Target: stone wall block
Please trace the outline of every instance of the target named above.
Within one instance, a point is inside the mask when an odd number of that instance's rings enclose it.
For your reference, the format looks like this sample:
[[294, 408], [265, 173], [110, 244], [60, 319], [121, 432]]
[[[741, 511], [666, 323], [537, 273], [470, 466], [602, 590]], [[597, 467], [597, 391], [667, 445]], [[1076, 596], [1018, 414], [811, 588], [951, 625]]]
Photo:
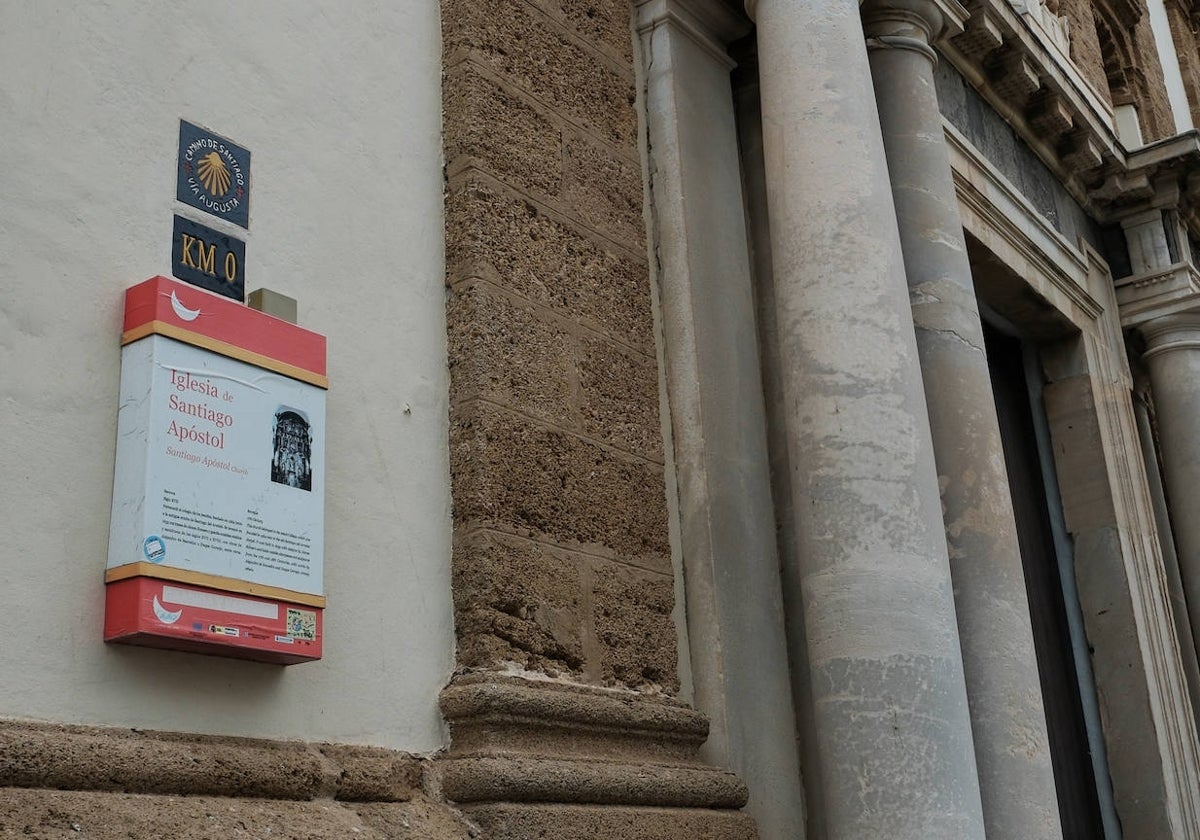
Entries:
[[1092, 0], [1060, 0], [1060, 13], [1066, 17], [1069, 25], [1072, 61], [1103, 100], [1110, 103], [1110, 95], [1096, 27]]
[[37, 787], [197, 795], [262, 797], [300, 800], [312, 798], [330, 787], [327, 764], [305, 745], [237, 739], [106, 730], [0, 721], [0, 786]]
[[699, 838], [706, 840], [755, 840], [758, 836], [752, 817], [742, 812], [689, 809], [666, 809], [639, 807], [621, 808], [554, 804], [532, 805], [503, 803], [469, 807], [465, 809], [491, 840], [523, 840], [527, 838], [555, 836], [589, 838], [593, 840], [675, 840], [680, 837]]
[[1083, 375], [1048, 384], [1043, 391], [1049, 425], [1055, 429], [1069, 429], [1072, 434], [1057, 436], [1054, 441], [1054, 453], [1058, 474], [1071, 476], [1076, 492], [1063, 495], [1063, 510], [1066, 526], [1073, 534], [1105, 526], [1110, 522], [1114, 504], [1106, 466], [1102, 457], [1103, 443], [1096, 415], [1088, 409], [1092, 399], [1092, 381], [1090, 376]]
[[323, 744], [318, 747], [320, 754], [337, 765], [336, 799], [344, 801], [373, 802], [397, 802], [410, 800], [422, 785], [422, 767], [420, 761], [388, 749], [340, 744]]
[[455, 170], [470, 166], [481, 167], [515, 186], [549, 196], [558, 196], [562, 188], [562, 136], [558, 125], [532, 107], [527, 101], [478, 73], [469, 62], [444, 77], [443, 98], [445, 116], [444, 127], [444, 146], [448, 170]]
[[[416, 797], [412, 801], [399, 805], [380, 803], [357, 804], [354, 809], [366, 829], [390, 840], [472, 840], [479, 837], [478, 829], [466, 820], [459, 811], [424, 797]], [[354, 839], [365, 837], [360, 833], [354, 833]]]
[[523, 418], [489, 406], [474, 404], [453, 411], [451, 421], [451, 465], [456, 527], [480, 526], [544, 537], [566, 548], [576, 543], [627, 556], [638, 563], [665, 570], [670, 569], [663, 468], [619, 453], [572, 434], [542, 427]]
[[1200, 47], [1189, 16], [1181, 5], [1167, 2], [1166, 6], [1172, 38], [1179, 61], [1181, 73], [1192, 119], [1193, 125], [1200, 125]]
[[575, 361], [574, 340], [567, 332], [538, 318], [532, 306], [515, 303], [476, 285], [458, 287], [450, 292], [447, 308], [448, 336], [452, 398], [455, 402], [481, 397], [519, 410], [536, 418], [560, 426], [575, 426], [573, 375]]
[[1130, 72], [1142, 74], [1142, 81], [1130, 80], [1136, 89], [1140, 84], [1144, 89], [1137, 103], [1144, 142], [1149, 143], [1175, 135], [1175, 121], [1168, 97], [1162, 66], [1148, 14], [1142, 14], [1132, 34], [1133, 48], [1136, 54], [1137, 69]]
[[583, 325], [600, 331], [650, 355], [654, 350], [649, 284], [644, 263], [601, 243], [545, 209], [476, 180], [452, 181], [447, 200], [447, 271], [451, 283], [474, 277], [483, 277], [527, 299], [541, 303]]
[[671, 577], [598, 560], [594, 564], [592, 600], [596, 633], [601, 649], [600, 657], [603, 679], [636, 687], [648, 685], [661, 687], [673, 693], [679, 690], [676, 649], [676, 629], [672, 618], [674, 591]]
[[658, 408], [658, 385], [657, 364], [655, 358], [632, 353], [601, 338], [585, 337], [580, 340], [579, 372], [583, 431], [587, 434], [604, 440], [619, 448], [657, 462], [663, 461], [663, 440]]
[[241, 837], [303, 838], [307, 840], [342, 840], [349, 837], [366, 840], [464, 840], [478, 835], [451, 807], [421, 799], [403, 803], [381, 803], [352, 806], [326, 801], [300, 802], [254, 799], [231, 799], [207, 796], [174, 796], [9, 788], [0, 787], [0, 837], [32, 837], [47, 840], [74, 840], [78, 838], [103, 838], [127, 840], [205, 840]]
[[564, 187], [565, 212], [634, 249], [645, 248], [641, 167], [632, 159], [618, 158], [608, 149], [576, 135], [567, 139], [565, 160], [566, 180]]
[[512, 0], [446, 0], [442, 3], [444, 48], [447, 53], [465, 50], [470, 57], [512, 82], [556, 112], [613, 143], [632, 149], [637, 128], [632, 70], [618, 72], [614, 62], [583, 46], [584, 42], [569, 34], [562, 25], [525, 3]]
[[1136, 644], [1130, 644], [1130, 629], [1137, 626], [1137, 605], [1130, 600], [1128, 568], [1118, 528], [1110, 526], [1071, 532], [1075, 545], [1076, 574], [1088, 642], [1093, 651], [1092, 665], [1117, 808], [1126, 837], [1172, 837], [1166, 806], [1169, 795], [1163, 784], [1163, 774], [1159, 751], [1148, 747], [1154, 738], [1142, 715], [1129, 715], [1129, 709], [1150, 709], [1152, 702], [1145, 676], [1146, 668]]
[[585, 41], [597, 47], [601, 47], [610, 51], [623, 67], [633, 67], [631, 0], [590, 0], [586, 3], [575, 0], [533, 0], [551, 16], [562, 21]]
[[581, 629], [587, 619], [582, 613], [582, 580], [578, 561], [566, 554], [527, 540], [489, 533], [476, 533], [457, 542], [453, 557], [453, 586], [460, 665], [488, 667], [504, 662], [516, 662], [523, 667], [552, 673], [580, 671], [584, 662]]

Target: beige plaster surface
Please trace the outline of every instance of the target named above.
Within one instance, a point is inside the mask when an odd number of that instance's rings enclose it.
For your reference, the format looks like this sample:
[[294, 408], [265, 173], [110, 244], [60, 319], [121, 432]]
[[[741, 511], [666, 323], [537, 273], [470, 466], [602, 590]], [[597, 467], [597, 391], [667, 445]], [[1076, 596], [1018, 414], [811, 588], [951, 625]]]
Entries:
[[[449, 676], [453, 659], [440, 162], [439, 35], [437, 5], [421, 0], [324, 5], [277, 2], [156, 5], [104, 0], [92, 3], [5, 4], [0, 32], [0, 123], [6, 127], [0, 185], [0, 448], [0, 715], [167, 730], [371, 743], [428, 752], [444, 744], [435, 696]], [[169, 272], [179, 118], [206, 126], [251, 150], [250, 231], [231, 230], [246, 239], [248, 289], [263, 285], [298, 300], [300, 324], [328, 336], [329, 368], [326, 517], [326, 641], [323, 661], [287, 668], [102, 643], [103, 579], [112, 483], [123, 290], [149, 276]]]

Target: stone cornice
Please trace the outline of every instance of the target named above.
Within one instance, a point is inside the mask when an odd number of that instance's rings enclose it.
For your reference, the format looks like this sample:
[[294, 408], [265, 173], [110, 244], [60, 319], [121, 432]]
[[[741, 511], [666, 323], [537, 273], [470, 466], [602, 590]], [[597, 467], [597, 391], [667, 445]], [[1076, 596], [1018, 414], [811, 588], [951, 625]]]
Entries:
[[1115, 281], [1122, 326], [1144, 329], [1148, 326], [1187, 311], [1200, 311], [1200, 272], [1194, 262], [1195, 256], [1183, 237], [1200, 235], [1200, 134], [1193, 131], [1140, 149], [1128, 156], [1126, 172], [1112, 174], [1094, 194], [1098, 202], [1105, 201], [1106, 219], [1121, 222], [1130, 250], [1132, 275]]
[[[1200, 161], [1190, 150], [1195, 145], [1194, 132], [1129, 152], [1116, 137], [1111, 106], [1080, 73], [1062, 47], [1037, 28], [1037, 23], [1006, 0], [965, 0], [965, 9], [954, 0], [863, 0], [860, 4], [869, 40], [876, 46], [907, 46], [903, 43], [886, 43], [878, 31], [881, 20], [896, 28], [909, 21], [908, 33], [881, 33], [891, 37], [911, 37], [915, 43], [926, 32], [928, 39], [1015, 130], [1088, 212], [1104, 223], [1116, 220], [1131, 206], [1151, 197], [1162, 174], [1170, 169], [1190, 183]], [[1142, 16], [1138, 0], [1105, 0], [1104, 15], [1131, 26]], [[757, 0], [744, 0], [746, 11], [753, 18]], [[1194, 8], [1196, 0], [1179, 0]]]
[[1160, 270], [1116, 281], [1116, 291], [1122, 326], [1144, 328], [1148, 326], [1193, 310], [1200, 304], [1200, 273], [1188, 263], [1181, 262]]
[[1082, 77], [1058, 47], [1037, 34], [1028, 21], [1005, 0], [970, 0], [964, 32], [938, 45], [948, 60], [964, 75], [997, 112], [1002, 115], [1083, 206], [1091, 210], [1090, 188], [1103, 182], [1110, 172], [1124, 170], [1126, 154], [1111, 125], [1111, 110]]
[[1200, 234], [1200, 133], [1194, 130], [1141, 148], [1127, 155], [1122, 169], [1110, 172], [1102, 183], [1090, 190], [1090, 208], [1103, 221], [1117, 221], [1147, 209], [1169, 209], [1177, 211], [1184, 222], [1194, 234]]
[[[940, 50], [1010, 124], [1088, 212], [1103, 222], [1110, 222], [1156, 195], [1164, 178], [1177, 178], [1189, 192], [1200, 168], [1200, 148], [1195, 131], [1128, 152], [1120, 143], [1113, 128], [1111, 107], [1101, 99], [1057, 46], [1037, 33], [1029, 21], [1004, 0], [970, 0], [965, 32], [938, 45]], [[1137, 19], [1132, 0], [1113, 1], [1105, 8], [1116, 20]]]

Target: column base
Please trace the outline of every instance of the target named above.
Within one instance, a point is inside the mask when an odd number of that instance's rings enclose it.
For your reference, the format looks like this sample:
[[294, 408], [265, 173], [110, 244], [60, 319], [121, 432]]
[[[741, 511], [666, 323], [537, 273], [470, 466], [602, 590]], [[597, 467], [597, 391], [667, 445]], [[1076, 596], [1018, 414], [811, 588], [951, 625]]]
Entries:
[[450, 754], [436, 763], [441, 794], [483, 829], [488, 838], [521, 838], [553, 835], [618, 840], [666, 840], [679, 837], [747, 840], [758, 837], [753, 819], [739, 810], [749, 798], [745, 784], [733, 773], [704, 765], [698, 754], [709, 730], [706, 717], [676, 700], [555, 682], [518, 679], [489, 673], [461, 677], [442, 692], [441, 707], [451, 731]]

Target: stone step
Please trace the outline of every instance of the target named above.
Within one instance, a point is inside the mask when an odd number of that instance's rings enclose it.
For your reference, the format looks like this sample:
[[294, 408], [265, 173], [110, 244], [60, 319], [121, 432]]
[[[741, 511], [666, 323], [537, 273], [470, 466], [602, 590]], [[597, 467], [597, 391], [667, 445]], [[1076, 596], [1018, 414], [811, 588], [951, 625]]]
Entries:
[[751, 817], [743, 812], [691, 809], [636, 807], [604, 807], [575, 805], [499, 803], [469, 807], [463, 810], [489, 840], [531, 840], [535, 838], [586, 838], [590, 840], [724, 840], [755, 840], [758, 836]]

